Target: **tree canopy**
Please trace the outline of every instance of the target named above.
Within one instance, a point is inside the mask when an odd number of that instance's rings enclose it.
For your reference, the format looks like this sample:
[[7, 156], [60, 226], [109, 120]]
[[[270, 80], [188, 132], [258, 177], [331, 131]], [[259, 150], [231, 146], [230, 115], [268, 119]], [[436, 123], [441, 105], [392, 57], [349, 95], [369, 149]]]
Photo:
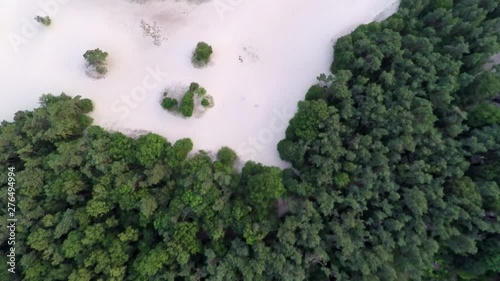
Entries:
[[[427, 280], [493, 280], [500, 272], [500, 128], [496, 98], [500, 92], [500, 72], [484, 67], [492, 55], [500, 52], [499, 24], [500, 6], [497, 0], [402, 0], [399, 12], [382, 22], [363, 25], [336, 42], [331, 73], [319, 76], [318, 84], [311, 87], [288, 126], [285, 139], [278, 144], [279, 155], [293, 166], [284, 170], [249, 161], [238, 172], [236, 152], [225, 146], [216, 152], [192, 151], [194, 146], [189, 138], [172, 143], [153, 132], [134, 138], [95, 126], [86, 114], [94, 110], [91, 100], [64, 95], [42, 95], [38, 109], [17, 112], [12, 122], [1, 122], [0, 130], [0, 183], [7, 184], [7, 167], [15, 167], [17, 195], [16, 253], [18, 257], [18, 270], [8, 280], [348, 280], [356, 281]], [[0, 232], [0, 262], [6, 265], [8, 248], [6, 232]], [[7, 203], [2, 199], [0, 209], [7, 210]], [[204, 96], [192, 88], [193, 97]], [[6, 199], [7, 189], [0, 189]]]

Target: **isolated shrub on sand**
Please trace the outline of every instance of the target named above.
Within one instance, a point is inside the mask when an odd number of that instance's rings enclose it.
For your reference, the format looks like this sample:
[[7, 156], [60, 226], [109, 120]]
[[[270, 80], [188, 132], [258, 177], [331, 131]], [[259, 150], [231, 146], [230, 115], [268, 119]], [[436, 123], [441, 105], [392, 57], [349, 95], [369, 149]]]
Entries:
[[87, 62], [89, 66], [90, 66], [94, 67], [97, 72], [98, 73], [102, 75], [106, 74], [107, 70], [106, 65], [106, 60], [108, 56], [108, 53], [103, 51], [98, 48], [97, 49], [91, 50], [86, 51], [86, 52], [83, 56]]
[[180, 111], [184, 117], [190, 117], [193, 115], [194, 107], [194, 95], [192, 91], [187, 91], [183, 97], [181, 101]]
[[169, 110], [173, 110], [178, 106], [178, 102], [177, 99], [166, 97], [165, 97], [162, 102], [161, 104], [164, 109]]
[[211, 46], [204, 42], [199, 42], [197, 45], [192, 58], [193, 64], [197, 66], [203, 66], [207, 64], [210, 60], [210, 56], [212, 55], [213, 51]]
[[210, 108], [214, 106], [214, 100], [212, 96], [208, 95], [205, 95], [201, 100], [201, 106], [203, 106], [205, 108]]
[[35, 20], [38, 22], [46, 26], [49, 26], [51, 23], [51, 18], [48, 16], [43, 17], [41, 16], [37, 16], [36, 15]]
[[208, 107], [212, 104], [210, 102], [207, 98], [203, 98], [201, 102], [201, 105], [204, 107]]

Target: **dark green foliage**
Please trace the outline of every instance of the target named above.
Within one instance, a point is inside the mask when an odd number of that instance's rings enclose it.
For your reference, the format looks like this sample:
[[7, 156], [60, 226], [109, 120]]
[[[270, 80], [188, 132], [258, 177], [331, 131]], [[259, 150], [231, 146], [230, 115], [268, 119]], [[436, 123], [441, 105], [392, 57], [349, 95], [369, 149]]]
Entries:
[[273, 167], [265, 167], [261, 164], [250, 161], [245, 164], [242, 170], [242, 174], [241, 174], [243, 189], [242, 191], [248, 195], [246, 199], [249, 204], [254, 207], [254, 212], [263, 218], [267, 214], [269, 206], [273, 202], [281, 197], [285, 190], [282, 181], [281, 171], [277, 168]]
[[[161, 103], [163, 108], [170, 111], [176, 110], [180, 112], [183, 116], [188, 117], [192, 117], [196, 107], [200, 105], [204, 107], [213, 107], [213, 98], [207, 94], [206, 90], [197, 83], [192, 82], [189, 87], [187, 91], [182, 98], [179, 106], [179, 103], [176, 99], [167, 97], [164, 98]], [[201, 103], [199, 101], [201, 97]]]
[[84, 57], [90, 65], [100, 65], [104, 64], [108, 55], [108, 53], [106, 52], [104, 52], [98, 48], [94, 50], [88, 50], [84, 55]]
[[205, 107], [209, 107], [211, 105], [210, 101], [206, 98], [203, 98], [201, 102], [201, 105]]
[[[134, 139], [119, 133], [110, 133], [96, 126], [90, 126], [90, 119], [85, 115], [92, 107], [88, 100], [61, 96], [43, 95], [38, 110], [17, 113], [15, 122], [3, 122], [0, 128], [0, 168], [6, 171], [10, 165], [16, 168], [18, 211], [17, 246], [18, 266], [11, 280], [133, 280], [164, 279], [170, 276], [196, 276], [202, 272], [207, 276], [219, 275], [211, 267], [230, 263], [232, 256], [239, 256], [237, 245], [242, 241], [261, 247], [265, 234], [277, 230], [277, 225], [268, 223], [276, 216], [269, 209], [284, 190], [279, 169], [252, 164], [245, 171], [245, 185], [240, 187], [240, 176], [232, 167], [236, 158], [235, 152], [226, 147], [221, 150], [215, 163], [204, 151], [188, 157], [194, 146], [190, 139], [180, 139], [172, 145], [156, 134], [147, 134]], [[251, 276], [258, 276], [263, 272], [259, 269], [250, 269]], [[239, 274], [237, 268], [230, 267], [229, 275]], [[6, 236], [1, 236], [2, 245], [6, 245]], [[0, 181], [5, 184], [7, 177], [1, 176]], [[213, 255], [217, 255], [221, 261], [213, 261]], [[191, 271], [194, 266], [202, 271]]]
[[[78, 97], [43, 95], [38, 109], [16, 113], [13, 121], [0, 124], [0, 170], [16, 167], [17, 205], [16, 251], [19, 259], [13, 280], [330, 280], [348, 281], [397, 280], [462, 281], [467, 280], [492, 281], [500, 274], [500, 188], [500, 128], [492, 101], [498, 94], [498, 73], [483, 68], [492, 54], [500, 52], [498, 33], [499, 4], [496, 0], [457, 0], [451, 1], [403, 0], [398, 14], [381, 23], [366, 24], [336, 42], [332, 75], [320, 75], [318, 87], [313, 86], [292, 120], [278, 149], [282, 158], [291, 162], [293, 167], [283, 170], [252, 162], [245, 163], [240, 174], [234, 168], [236, 153], [225, 146], [217, 152], [217, 162], [204, 150], [192, 154], [193, 144], [189, 139], [180, 139], [172, 145], [158, 135], [148, 134], [135, 139], [91, 125], [91, 120], [86, 114], [93, 109], [91, 101]], [[198, 84], [192, 83], [188, 92], [192, 101], [205, 95]], [[6, 235], [0, 235], [0, 252], [7, 252]], [[7, 186], [6, 173], [0, 173], [0, 184]], [[0, 201], [0, 209], [7, 210], [6, 201]], [[6, 187], [0, 195], [7, 199]]]
[[230, 148], [225, 146], [220, 149], [219, 150], [217, 153], [217, 160], [221, 162], [224, 165], [232, 167], [234, 165], [237, 158], [237, 154]]
[[190, 85], [188, 90], [192, 92], [194, 92], [201, 87], [200, 86], [198, 83], [194, 82], [193, 81]]
[[311, 140], [315, 138], [321, 131], [323, 126], [323, 122], [328, 118], [330, 114], [326, 102], [323, 100], [319, 100], [315, 101], [302, 101], [298, 103], [299, 110], [295, 117], [290, 121], [290, 126], [287, 130], [287, 137], [292, 139], [297, 138], [302, 138], [306, 140]]
[[167, 150], [167, 156], [166, 161], [169, 166], [173, 167], [177, 167], [187, 158], [189, 153], [193, 148], [193, 144], [191, 140], [189, 139], [181, 139], [174, 143], [174, 145]]
[[51, 24], [51, 18], [48, 16], [43, 17], [41, 16], [37, 16], [36, 15], [35, 20], [38, 22], [46, 26], [52, 25]]
[[210, 56], [212, 55], [213, 51], [211, 46], [204, 42], [199, 42], [196, 47], [193, 56], [192, 60], [195, 65], [202, 66], [207, 64], [210, 60]]
[[295, 199], [313, 200], [324, 221], [328, 221], [322, 241], [331, 246], [326, 250], [331, 261], [327, 266], [336, 280], [420, 280], [424, 274], [433, 280], [446, 276], [443, 280], [487, 280], [497, 274], [498, 269], [490, 267], [496, 259], [490, 252], [478, 249], [491, 242], [500, 233], [498, 213], [500, 160], [497, 142], [498, 106], [490, 101], [499, 93], [498, 74], [484, 69], [484, 65], [494, 53], [500, 52], [498, 33], [498, 1], [432, 1], [402, 1], [400, 13], [381, 23], [371, 23], [338, 40], [335, 46], [335, 58], [331, 68], [335, 77], [322, 96], [319, 87], [311, 87], [304, 102], [299, 102], [298, 110], [286, 132], [286, 138], [277, 145], [282, 159], [292, 162], [297, 175], [287, 175], [286, 187]]
[[93, 105], [92, 101], [89, 99], [84, 99], [79, 102], [78, 106], [82, 112], [83, 113], [87, 113], [92, 112], [94, 108]]
[[178, 103], [177, 99], [166, 97], [162, 100], [162, 102], [161, 104], [164, 109], [169, 110], [175, 110], [177, 108], [178, 104]]
[[[186, 92], [181, 100], [181, 103], [179, 109], [183, 116], [188, 117], [192, 117], [195, 107], [195, 98], [199, 98], [206, 95], [206, 90], [197, 83], [191, 83], [187, 92]], [[209, 99], [210, 97], [204, 97], [201, 102], [201, 106], [210, 107], [212, 104]]]
[[306, 92], [305, 100], [314, 100], [323, 99], [325, 96], [325, 89], [319, 85], [314, 85], [310, 87], [307, 93]]
[[453, 0], [435, 0], [434, 2], [433, 0], [432, 7], [435, 8], [442, 8], [449, 9], [453, 8]]
[[86, 52], [83, 56], [89, 65], [95, 68], [95, 69], [99, 74], [104, 75], [107, 71], [106, 64], [106, 60], [108, 56], [108, 53], [103, 51], [98, 48], [97, 49], [91, 50], [86, 51]]
[[193, 91], [190, 91], [186, 92], [181, 100], [180, 111], [185, 117], [190, 117], [193, 115], [194, 107], [194, 95]]

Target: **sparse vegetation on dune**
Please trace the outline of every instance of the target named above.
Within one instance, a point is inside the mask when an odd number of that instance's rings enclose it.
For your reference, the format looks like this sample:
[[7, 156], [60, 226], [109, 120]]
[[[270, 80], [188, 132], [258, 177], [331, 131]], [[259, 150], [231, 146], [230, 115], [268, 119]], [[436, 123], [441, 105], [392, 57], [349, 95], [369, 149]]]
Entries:
[[206, 89], [200, 86], [198, 83], [192, 82], [187, 90], [180, 99], [180, 102], [175, 98], [165, 96], [162, 100], [161, 104], [164, 109], [171, 111], [177, 110], [180, 113], [185, 117], [192, 117], [198, 107], [200, 110], [200, 106], [206, 109], [214, 106], [213, 97], [207, 94]]
[[90, 73], [94, 71], [98, 74], [97, 77], [104, 77], [108, 70], [107, 69], [107, 62], [106, 62], [108, 55], [108, 53], [103, 51], [98, 48], [97, 49], [91, 50], [86, 51], [84, 55], [83, 56], [87, 63], [87, 65], [90, 69]]
[[41, 16], [37, 16], [36, 15], [35, 20], [38, 22], [46, 26], [50, 26], [52, 22], [51, 18], [48, 16], [43, 17]]
[[205, 42], [199, 42], [196, 47], [192, 58], [192, 61], [195, 66], [204, 66], [210, 62], [210, 58], [213, 53], [213, 51], [212, 47]]

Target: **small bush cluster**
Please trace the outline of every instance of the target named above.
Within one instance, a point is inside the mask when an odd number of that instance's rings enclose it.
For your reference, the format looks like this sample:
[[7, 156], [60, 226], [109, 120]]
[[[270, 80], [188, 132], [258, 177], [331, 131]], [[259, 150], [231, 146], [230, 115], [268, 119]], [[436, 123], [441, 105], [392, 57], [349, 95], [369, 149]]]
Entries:
[[204, 42], [199, 42], [196, 47], [193, 56], [192, 61], [194, 65], [199, 66], [203, 66], [207, 64], [210, 60], [211, 54], [212, 56], [213, 51], [211, 46]]
[[43, 17], [41, 16], [37, 16], [36, 15], [35, 20], [38, 22], [46, 26], [49, 26], [51, 23], [51, 18], [48, 16]]
[[178, 105], [178, 101], [177, 100], [173, 98], [165, 97], [162, 102], [162, 104], [161, 104], [164, 109], [171, 111], [176, 109]]
[[192, 117], [195, 110], [196, 105], [199, 104], [205, 108], [212, 107], [214, 103], [213, 102], [213, 98], [207, 94], [206, 90], [197, 83], [194, 82], [190, 84], [188, 89], [179, 102], [176, 98], [166, 97], [167, 93], [164, 93], [164, 97], [160, 105], [165, 109], [171, 111], [177, 111], [185, 117]]

